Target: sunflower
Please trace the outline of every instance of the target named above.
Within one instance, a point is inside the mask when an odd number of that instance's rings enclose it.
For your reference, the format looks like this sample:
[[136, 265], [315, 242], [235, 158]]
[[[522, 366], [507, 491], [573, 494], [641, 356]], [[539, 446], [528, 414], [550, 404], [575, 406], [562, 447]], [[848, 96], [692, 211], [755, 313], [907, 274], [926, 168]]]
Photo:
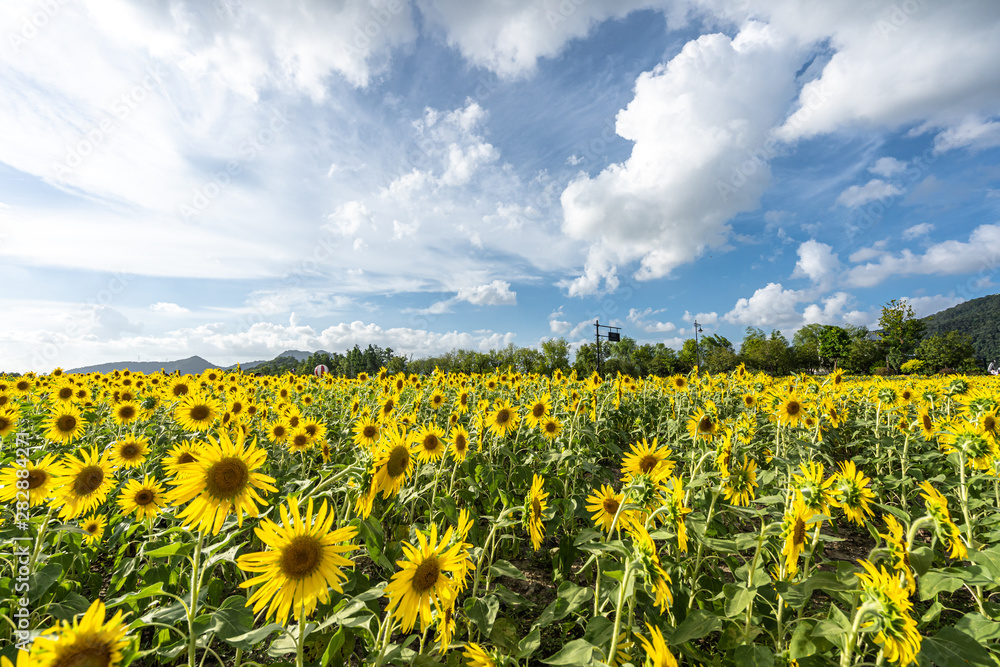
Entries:
[[116, 667], [122, 663], [124, 650], [128, 647], [129, 641], [126, 637], [127, 626], [123, 619], [123, 613], [120, 609], [112, 618], [105, 622], [106, 609], [100, 599], [93, 602], [80, 620], [69, 623], [64, 621], [53, 626], [35, 639], [30, 651], [30, 664], [43, 667], [87, 666]]
[[540, 547], [544, 536], [544, 513], [547, 507], [546, 499], [549, 494], [543, 491], [544, 479], [535, 473], [531, 488], [525, 502], [525, 513], [533, 548], [536, 552]]
[[798, 559], [804, 547], [808, 530], [806, 526], [815, 513], [803, 501], [801, 493], [795, 491], [795, 500], [790, 510], [785, 513], [781, 526], [781, 535], [785, 542], [781, 553], [785, 558], [785, 571], [790, 576], [794, 576], [798, 571]]
[[[599, 491], [595, 491], [585, 500], [589, 503], [586, 508], [592, 514], [592, 519], [595, 525], [607, 532], [611, 531], [614, 518], [618, 515], [619, 509], [624, 500], [624, 493], [616, 494], [611, 486], [604, 484]], [[623, 511], [619, 517], [620, 524], [627, 524], [629, 519], [629, 512]]]
[[303, 427], [297, 427], [292, 429], [285, 443], [289, 450], [293, 452], [300, 452], [308, 450], [313, 446], [315, 441]]
[[94, 544], [98, 543], [102, 540], [106, 525], [107, 520], [104, 515], [100, 514], [86, 517], [80, 521], [80, 527], [86, 534], [83, 539], [89, 544]]
[[692, 509], [684, 506], [684, 494], [683, 482], [678, 476], [670, 477], [671, 483], [671, 491], [664, 504], [667, 509], [664, 513], [665, 519], [674, 528], [680, 552], [687, 552], [687, 537], [685, 521], [685, 516], [693, 511]]
[[660, 630], [647, 622], [647, 626], [650, 636], [650, 641], [639, 634], [639, 638], [647, 657], [647, 664], [653, 667], [677, 667], [678, 663], [668, 648], [664, 638]]
[[932, 440], [936, 435], [937, 431], [935, 423], [930, 414], [930, 407], [922, 407], [918, 413], [917, 422], [926, 441]]
[[834, 478], [834, 489], [835, 499], [832, 504], [842, 508], [849, 520], [859, 525], [864, 525], [866, 517], [872, 517], [873, 513], [869, 505], [875, 500], [875, 495], [870, 488], [871, 479], [864, 476], [862, 472], [857, 470], [854, 461], [838, 462], [841, 471]]
[[137, 480], [129, 480], [123, 487], [117, 498], [117, 503], [124, 514], [135, 513], [137, 520], [153, 519], [164, 508], [166, 501], [164, 489], [160, 483], [146, 475], [141, 483]]
[[169, 397], [173, 399], [180, 399], [187, 395], [192, 391], [193, 385], [193, 378], [186, 374], [185, 376], [177, 377], [171, 380], [167, 388], [166, 392]]
[[4, 408], [0, 408], [0, 438], [5, 436], [14, 431], [17, 426], [20, 416], [20, 412], [17, 407], [12, 405]]
[[150, 444], [147, 438], [128, 435], [112, 444], [110, 450], [110, 458], [113, 465], [122, 467], [127, 469], [140, 467], [145, 462], [150, 450]]
[[168, 475], [173, 476], [177, 474], [182, 466], [196, 461], [196, 453], [201, 444], [189, 441], [184, 441], [172, 447], [166, 454], [161, 463], [163, 469]]
[[80, 410], [69, 403], [65, 403], [56, 406], [49, 415], [45, 436], [50, 440], [66, 444], [80, 437], [84, 431], [85, 423], [82, 418]]
[[240, 527], [245, 513], [256, 518], [259, 512], [257, 505], [265, 502], [258, 494], [258, 490], [275, 492], [274, 479], [254, 471], [263, 466], [266, 459], [266, 451], [255, 444], [247, 445], [245, 437], [240, 431], [234, 444], [228, 433], [222, 431], [217, 439], [211, 437], [195, 452], [196, 461], [178, 468], [175, 479], [169, 482], [176, 487], [167, 493], [168, 503], [179, 505], [192, 501], [179, 515], [185, 527], [194, 525], [201, 531], [217, 534], [230, 513], [235, 514]]
[[[0, 501], [13, 503], [21, 492], [28, 490], [30, 507], [42, 504], [51, 495], [56, 478], [62, 471], [60, 466], [56, 464], [54, 455], [48, 454], [38, 463], [28, 460], [25, 467], [15, 465], [9, 466], [0, 473]], [[26, 484], [26, 489], [20, 488]]]
[[466, 659], [466, 667], [496, 667], [496, 663], [491, 654], [478, 644], [473, 642], [467, 642], [462, 656]]
[[954, 559], [964, 559], [968, 556], [966, 546], [962, 540], [958, 527], [951, 519], [947, 499], [927, 481], [923, 481], [920, 485], [922, 492], [921, 497], [925, 499], [927, 512], [934, 520], [939, 536], [950, 544], [950, 551], [949, 556]]
[[247, 601], [247, 606], [253, 605], [254, 614], [267, 607], [266, 617], [273, 616], [278, 623], [285, 624], [290, 612], [297, 621], [301, 612], [307, 617], [313, 614], [318, 602], [327, 603], [330, 598], [329, 588], [343, 594], [342, 584], [347, 578], [339, 568], [352, 566], [354, 562], [340, 555], [358, 547], [352, 544], [343, 544], [356, 536], [358, 529], [352, 525], [333, 531], [334, 513], [329, 510], [325, 500], [314, 514], [314, 501], [310, 497], [303, 516], [297, 498], [293, 496], [280, 508], [281, 524], [265, 517], [254, 532], [268, 548], [264, 551], [238, 556], [237, 565], [246, 572], [258, 574], [239, 585], [244, 588], [260, 585]]
[[916, 657], [920, 650], [922, 638], [917, 629], [917, 623], [910, 615], [912, 604], [909, 599], [909, 591], [900, 584], [898, 577], [881, 566], [877, 569], [869, 561], [861, 560], [860, 564], [865, 571], [856, 575], [861, 584], [864, 596], [873, 608], [872, 613], [878, 618], [866, 622], [863, 627], [868, 627], [876, 623], [879, 631], [874, 640], [881, 647], [886, 659], [904, 667], [916, 661]]
[[114, 482], [112, 474], [113, 466], [106, 452], [99, 456], [95, 447], [90, 450], [80, 450], [81, 459], [68, 454], [63, 461], [61, 470], [53, 483], [54, 491], [53, 505], [62, 505], [58, 516], [64, 520], [77, 517], [96, 508], [104, 502]]
[[466, 429], [460, 424], [455, 424], [449, 433], [450, 449], [453, 459], [459, 462], [464, 461], [468, 454], [469, 450], [469, 435]]
[[528, 407], [525, 418], [525, 422], [528, 427], [533, 428], [543, 423], [545, 419], [549, 416], [551, 409], [552, 399], [550, 394], [545, 394], [537, 399]]
[[464, 572], [466, 566], [462, 562], [465, 558], [463, 544], [459, 542], [446, 549], [454, 531], [450, 526], [439, 543], [437, 537], [437, 526], [432, 524], [429, 536], [415, 529], [419, 546], [415, 546], [405, 540], [402, 544], [404, 559], [396, 562], [402, 569], [393, 575], [385, 590], [389, 600], [387, 608], [401, 623], [403, 633], [410, 633], [419, 615], [421, 623], [421, 631], [425, 631], [432, 619], [431, 605], [440, 613], [454, 604], [456, 598], [455, 581], [449, 573]]
[[112, 410], [112, 417], [115, 423], [122, 425], [128, 425], [138, 420], [142, 415], [142, 411], [138, 402], [130, 400], [117, 403]]
[[280, 417], [268, 424], [267, 429], [267, 437], [273, 442], [277, 444], [282, 444], [286, 442], [292, 430], [287, 421]]
[[946, 426], [945, 433], [940, 436], [939, 441], [943, 451], [947, 454], [957, 451], [961, 453], [968, 466], [981, 471], [990, 469], [993, 458], [1000, 454], [995, 439], [990, 436], [977, 425], [962, 419], [954, 419]]
[[438, 410], [446, 404], [446, 395], [439, 389], [435, 389], [432, 393], [428, 401], [429, 404], [432, 410]]
[[655, 605], [663, 614], [673, 602], [673, 597], [670, 589], [671, 579], [661, 565], [657, 548], [654, 541], [644, 526], [637, 522], [628, 527], [638, 554], [638, 561], [641, 565], [644, 578], [652, 590]]
[[756, 461], [748, 459], [744, 453], [743, 461], [729, 466], [728, 473], [723, 486], [723, 492], [725, 499], [734, 505], [749, 507], [750, 501], [754, 499], [757, 485]]
[[693, 439], [703, 438], [709, 440], [711, 440], [718, 430], [718, 424], [716, 418], [708, 411], [703, 407], [699, 407], [692, 415], [689, 419], [686, 426], [688, 432]]
[[437, 633], [434, 641], [439, 643], [441, 655], [445, 654], [450, 647], [457, 625], [454, 612], [454, 606], [444, 608], [443, 612], [438, 615], [437, 629]]
[[191, 393], [183, 397], [174, 411], [174, 419], [187, 430], [208, 431], [221, 414], [221, 405], [217, 400], [209, 396]]
[[377, 444], [372, 465], [372, 495], [377, 492], [381, 492], [384, 499], [397, 494], [405, 481], [412, 473], [415, 467], [416, 452], [411, 448], [405, 430], [390, 426], [383, 431], [383, 436]]
[[438, 461], [444, 455], [446, 448], [444, 441], [445, 434], [443, 430], [432, 423], [425, 425], [412, 436], [412, 441], [415, 443], [416, 455], [420, 462]]
[[906, 582], [908, 592], [912, 595], [916, 590], [916, 582], [910, 567], [909, 552], [909, 545], [904, 536], [904, 529], [892, 514], [884, 514], [883, 519], [889, 530], [888, 534], [878, 533], [886, 542], [886, 548], [892, 563], [893, 570], [902, 575]]
[[801, 475], [794, 475], [791, 484], [794, 489], [798, 491], [806, 504], [812, 511], [824, 514], [829, 514], [829, 505], [836, 505], [836, 499], [832, 488], [834, 481], [833, 476], [825, 480], [823, 479], [824, 473], [823, 467], [818, 463], [814, 461], [800, 464]]
[[55, 385], [54, 385], [50, 393], [51, 398], [52, 398], [59, 403], [72, 403], [76, 393], [76, 386], [70, 381], [62, 381]]
[[621, 465], [626, 483], [630, 483], [635, 476], [642, 475], [647, 475], [656, 482], [671, 476], [676, 463], [668, 458], [673, 454], [671, 449], [666, 446], [659, 446], [656, 437], [650, 444], [644, 437], [642, 440], [630, 446], [631, 452], [624, 457]]
[[796, 392], [792, 391], [786, 394], [779, 402], [776, 414], [779, 423], [792, 427], [797, 426], [800, 421], [806, 417], [806, 412], [808, 405]]
[[549, 416], [539, 423], [539, 427], [544, 437], [549, 440], [553, 440], [558, 437], [562, 430], [562, 426], [559, 420], [553, 416]]
[[485, 425], [497, 436], [502, 438], [505, 437], [517, 429], [519, 418], [517, 411], [511, 405], [509, 401], [497, 403], [494, 410], [487, 416]]
[[315, 419], [307, 419], [302, 422], [301, 428], [307, 432], [314, 442], [321, 441], [325, 439], [327, 432], [327, 428], [325, 424]]

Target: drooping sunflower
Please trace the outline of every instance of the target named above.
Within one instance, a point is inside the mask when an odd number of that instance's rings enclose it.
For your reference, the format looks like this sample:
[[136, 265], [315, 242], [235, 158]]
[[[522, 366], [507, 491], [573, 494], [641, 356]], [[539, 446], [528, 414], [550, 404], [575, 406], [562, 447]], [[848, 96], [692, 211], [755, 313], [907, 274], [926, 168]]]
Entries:
[[934, 520], [939, 537], [949, 543], [950, 547], [949, 557], [963, 559], [968, 557], [967, 548], [963, 541], [958, 526], [951, 520], [947, 499], [928, 482], [923, 480], [920, 485], [922, 492], [921, 497], [925, 500], [927, 512]]
[[665, 502], [666, 510], [664, 514], [665, 521], [673, 527], [675, 532], [679, 550], [687, 553], [687, 536], [685, 520], [685, 516], [693, 511], [684, 505], [684, 491], [683, 480], [673, 475], [670, 479], [671, 485], [670, 492]]
[[886, 659], [904, 667], [916, 661], [916, 657], [920, 650], [922, 638], [917, 629], [917, 623], [911, 616], [912, 604], [909, 599], [909, 591], [900, 584], [898, 577], [881, 566], [877, 569], [868, 560], [860, 560], [860, 564], [865, 570], [856, 575], [861, 584], [864, 596], [871, 604], [873, 608], [872, 614], [878, 618], [866, 621], [863, 628], [878, 623], [878, 632], [874, 638], [875, 643], [881, 646]]
[[782, 554], [785, 558], [785, 572], [790, 576], [794, 576], [798, 571], [798, 559], [804, 547], [808, 534], [807, 522], [816, 514], [804, 502], [800, 493], [795, 492], [795, 499], [789, 511], [785, 513], [781, 526], [781, 535], [784, 542]]
[[488, 651], [478, 644], [473, 642], [467, 642], [462, 655], [466, 660], [466, 667], [496, 667], [496, 662]]
[[534, 551], [539, 549], [544, 538], [544, 513], [547, 508], [546, 498], [549, 494], [543, 491], [544, 479], [535, 473], [531, 488], [525, 502], [525, 514]]
[[239, 585], [244, 588], [260, 586], [248, 599], [247, 606], [253, 605], [254, 614], [267, 607], [266, 617], [274, 617], [277, 623], [286, 624], [290, 612], [297, 621], [301, 612], [310, 617], [320, 602], [324, 603], [330, 600], [329, 588], [342, 593], [342, 584], [347, 578], [339, 568], [352, 566], [353, 561], [341, 555], [358, 547], [353, 544], [344, 544], [357, 535], [358, 529], [350, 525], [333, 531], [334, 515], [325, 500], [314, 514], [314, 500], [310, 497], [303, 517], [297, 497], [292, 496], [280, 509], [281, 524], [266, 517], [254, 531], [268, 548], [264, 551], [239, 556], [236, 563], [243, 571], [258, 574]]
[[211, 396], [193, 393], [184, 396], [174, 410], [174, 419], [187, 430], [202, 431], [208, 431], [222, 413], [220, 402]]
[[113, 443], [110, 449], [110, 459], [113, 465], [127, 469], [138, 468], [145, 462], [150, 450], [150, 444], [147, 438], [128, 435]]
[[444, 439], [445, 435], [444, 430], [432, 423], [427, 423], [412, 435], [415, 446], [416, 456], [420, 462], [425, 462], [436, 461], [442, 458], [447, 448]]
[[650, 636], [650, 641], [641, 635], [639, 635], [639, 640], [643, 647], [647, 657], [647, 664], [653, 667], [677, 667], [678, 663], [668, 648], [662, 633], [659, 628], [652, 625], [647, 622], [647, 626]]
[[496, 403], [494, 410], [486, 417], [485, 426], [498, 437], [502, 438], [517, 430], [519, 418], [517, 411], [513, 408], [509, 401], [505, 401]]
[[[615, 516], [619, 514], [619, 509], [624, 501], [624, 493], [615, 493], [611, 486], [604, 484], [599, 491], [595, 490], [588, 496], [586, 509], [592, 513], [592, 519], [596, 527], [600, 528], [610, 533]], [[623, 511], [619, 517], [619, 526], [628, 524], [630, 512]]]
[[432, 605], [439, 613], [453, 605], [456, 598], [455, 582], [450, 574], [464, 569], [463, 543], [459, 542], [446, 548], [451, 539], [453, 530], [450, 526], [438, 543], [437, 526], [432, 524], [430, 534], [426, 535], [419, 530], [415, 530], [419, 547], [406, 541], [402, 543], [404, 558], [396, 563], [402, 569], [394, 574], [385, 589], [389, 602], [387, 608], [401, 623], [403, 632], [408, 633], [413, 628], [419, 615], [422, 631], [426, 630], [432, 619]]
[[85, 424], [80, 410], [70, 403], [60, 403], [50, 412], [47, 424], [46, 438], [53, 441], [66, 444], [80, 437], [85, 429]]
[[630, 445], [631, 453], [625, 455], [622, 461], [622, 470], [627, 484], [637, 475], [648, 475], [653, 481], [659, 481], [670, 476], [674, 470], [675, 462], [670, 459], [672, 450], [665, 445], [659, 447], [657, 437], [651, 443], [644, 438], [637, 443]]
[[103, 514], [98, 514], [86, 517], [80, 520], [80, 528], [85, 531], [84, 541], [89, 544], [96, 544], [101, 541], [106, 527], [107, 519]]
[[[18, 497], [19, 493], [28, 492], [29, 500], [29, 506], [33, 507], [42, 504], [52, 493], [57, 477], [62, 472], [61, 467], [56, 462], [55, 455], [49, 454], [37, 463], [28, 459], [26, 468], [15, 465], [7, 466], [0, 474], [0, 502], [14, 502]], [[26, 480], [28, 488], [22, 489], [18, 487], [18, 482], [22, 482], [21, 487]]]
[[905, 537], [903, 527], [892, 514], [883, 514], [883, 520], [889, 530], [889, 534], [878, 533], [886, 542], [886, 546], [892, 565], [893, 570], [904, 578], [908, 592], [912, 595], [916, 590], [916, 582], [911, 569], [909, 559], [909, 544]]
[[141, 483], [137, 480], [130, 480], [124, 485], [117, 498], [117, 503], [124, 514], [134, 513], [139, 521], [155, 518], [166, 504], [166, 494], [160, 483], [146, 475]]
[[384, 499], [396, 495], [408, 477], [412, 474], [415, 467], [416, 452], [411, 448], [406, 431], [393, 425], [384, 428], [381, 438], [377, 444], [372, 465], [372, 494], [381, 492]]
[[449, 433], [450, 449], [451, 454], [454, 460], [458, 462], [464, 461], [468, 454], [469, 450], [469, 435], [466, 429], [460, 424], [455, 424]]
[[833, 489], [835, 496], [833, 505], [842, 508], [849, 520], [859, 525], [864, 525], [866, 518], [874, 515], [869, 503], [875, 502], [875, 494], [870, 488], [871, 479], [866, 477], [862, 472], [857, 470], [854, 461], [838, 462], [841, 471], [834, 477]]
[[635, 522], [628, 526], [630, 535], [632, 536], [643, 576], [650, 588], [653, 596], [655, 605], [663, 614], [674, 601], [670, 587], [672, 580], [662, 567], [655, 542], [641, 523]]
[[744, 455], [742, 463], [731, 464], [728, 468], [728, 475], [725, 479], [723, 486], [723, 492], [725, 499], [734, 505], [749, 507], [750, 501], [754, 499], [757, 485], [756, 462]]
[[217, 439], [210, 436], [195, 453], [196, 460], [178, 468], [175, 479], [168, 481], [175, 487], [167, 493], [167, 501], [176, 506], [192, 501], [179, 515], [185, 527], [194, 526], [204, 532], [218, 533], [229, 514], [235, 514], [241, 527], [244, 513], [254, 517], [259, 516], [258, 504], [265, 504], [258, 491], [275, 492], [274, 478], [255, 471], [263, 466], [267, 453], [255, 443], [248, 444], [242, 431], [237, 433], [237, 439], [234, 443], [229, 434], [224, 431], [219, 433]]
[[61, 462], [61, 469], [53, 484], [55, 488], [51, 502], [55, 506], [60, 506], [59, 517], [65, 520], [77, 517], [94, 509], [104, 502], [114, 482], [112, 474], [113, 466], [108, 457], [107, 451], [99, 456], [95, 447], [90, 450], [80, 450], [81, 459], [68, 454]]
[[128, 647], [129, 641], [126, 636], [127, 627], [121, 609], [105, 623], [106, 610], [103, 602], [98, 599], [92, 603], [81, 619], [69, 623], [64, 621], [51, 627], [34, 640], [30, 653], [30, 665], [48, 667], [87, 666], [116, 667], [122, 663], [124, 650]]

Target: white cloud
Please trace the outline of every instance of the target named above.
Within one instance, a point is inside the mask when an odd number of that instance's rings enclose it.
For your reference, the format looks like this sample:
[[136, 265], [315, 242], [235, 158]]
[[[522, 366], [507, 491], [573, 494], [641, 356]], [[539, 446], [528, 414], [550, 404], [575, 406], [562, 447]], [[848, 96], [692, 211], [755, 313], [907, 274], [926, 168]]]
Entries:
[[803, 324], [817, 323], [824, 324], [830, 324], [845, 320], [845, 310], [854, 302], [854, 298], [846, 292], [838, 292], [822, 300], [822, 306], [815, 304], [808, 304], [803, 311]]
[[798, 249], [799, 258], [791, 277], [796, 278], [807, 277], [815, 284], [825, 288], [840, 271], [840, 261], [831, 246], [812, 239], [801, 244]]
[[351, 201], [337, 207], [335, 211], [327, 216], [328, 221], [323, 227], [346, 237], [351, 237], [355, 235], [364, 227], [374, 227], [374, 216], [361, 201]]
[[884, 178], [890, 178], [895, 175], [902, 173], [906, 168], [906, 162], [890, 157], [884, 157], [877, 160], [874, 165], [870, 167], [868, 171]]
[[724, 321], [734, 324], [762, 327], [772, 327], [778, 329], [796, 327], [802, 322], [802, 316], [796, 311], [796, 305], [804, 299], [804, 292], [795, 290], [785, 290], [780, 283], [769, 283], [766, 287], [760, 288], [749, 298], [740, 298], [732, 309], [723, 316]]
[[715, 312], [703, 313], [699, 313], [693, 316], [689, 311], [685, 311], [681, 319], [685, 322], [691, 322], [698, 321], [700, 325], [714, 325], [718, 323], [719, 315]]
[[648, 333], [665, 333], [672, 332], [677, 330], [677, 326], [671, 322], [664, 322], [647, 319], [663, 310], [654, 310], [650, 307], [640, 311], [631, 307], [626, 319], [630, 323]]
[[798, 65], [797, 49], [776, 31], [758, 23], [748, 23], [733, 40], [721, 34], [706, 35], [687, 43], [676, 58], [637, 78], [634, 100], [617, 116], [616, 133], [635, 144], [627, 162], [612, 165], [593, 178], [582, 175], [569, 184], [561, 196], [566, 234], [591, 244], [582, 276], [564, 285], [572, 296], [598, 292], [602, 281], [609, 292], [616, 288], [618, 264], [641, 260], [636, 279], [652, 279], [669, 274], [674, 268], [697, 259], [706, 249], [724, 246], [730, 230], [726, 223], [738, 212], [754, 208], [770, 177], [764, 147], [769, 129], [779, 121], [794, 93], [794, 75]]
[[169, 302], [157, 302], [150, 305], [149, 309], [154, 312], [172, 315], [190, 314], [190, 310], [175, 303]]
[[888, 199], [904, 193], [899, 187], [879, 179], [873, 179], [862, 186], [854, 185], [843, 191], [836, 200], [838, 204], [850, 208], [854, 208], [876, 200]]
[[935, 150], [940, 153], [957, 148], [967, 147], [975, 151], [1000, 146], [1000, 122], [994, 121], [985, 121], [977, 119], [967, 119], [957, 126], [948, 128], [935, 138]]
[[568, 332], [572, 327], [572, 323], [568, 321], [560, 319], [564, 315], [561, 307], [550, 314], [548, 318], [550, 331], [557, 336], [561, 336]]
[[859, 287], [870, 287], [878, 284], [889, 278], [911, 275], [957, 275], [968, 274], [987, 269], [995, 269], [997, 258], [1000, 254], [1000, 225], [981, 225], [971, 233], [967, 242], [949, 240], [932, 245], [922, 254], [914, 253], [907, 248], [898, 254], [884, 253], [878, 261], [853, 267], [847, 274], [847, 284]]
[[[902, 239], [909, 240], [927, 235], [929, 233], [934, 229], [934, 225], [930, 223], [919, 223], [908, 228], [902, 232]], [[858, 260], [852, 259], [852, 261], [860, 261]]]
[[915, 316], [919, 318], [925, 317], [962, 303], [967, 299], [951, 295], [932, 295], [934, 296], [904, 297], [905, 301], [913, 308]]
[[497, 279], [488, 284], [459, 289], [456, 299], [476, 305], [516, 305], [516, 292], [510, 291], [510, 284], [506, 281]]

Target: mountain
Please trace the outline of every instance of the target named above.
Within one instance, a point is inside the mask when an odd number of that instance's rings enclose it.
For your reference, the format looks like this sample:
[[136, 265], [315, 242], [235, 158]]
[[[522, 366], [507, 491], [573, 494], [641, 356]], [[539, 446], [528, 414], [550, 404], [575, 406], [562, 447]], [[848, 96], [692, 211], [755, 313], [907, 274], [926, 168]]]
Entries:
[[198, 356], [193, 356], [182, 360], [149, 362], [127, 361], [107, 363], [71, 369], [64, 372], [69, 373], [109, 373], [115, 370], [123, 370], [128, 369], [133, 372], [152, 373], [162, 370], [167, 373], [178, 371], [182, 374], [199, 374], [208, 368], [218, 368], [218, 366]]
[[1000, 293], [970, 300], [924, 318], [926, 336], [955, 331], [968, 334], [972, 339], [977, 362], [984, 365], [995, 359], [1000, 359]]

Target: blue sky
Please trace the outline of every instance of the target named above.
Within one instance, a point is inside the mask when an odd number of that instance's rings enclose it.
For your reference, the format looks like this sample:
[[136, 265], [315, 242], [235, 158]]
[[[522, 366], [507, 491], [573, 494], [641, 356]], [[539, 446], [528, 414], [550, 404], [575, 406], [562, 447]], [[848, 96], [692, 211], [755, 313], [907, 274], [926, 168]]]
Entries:
[[0, 19], [0, 258], [3, 283], [0, 370], [41, 371], [115, 360], [166, 360], [198, 354], [220, 365], [271, 357], [288, 348], [339, 351], [373, 343], [419, 357], [459, 348], [534, 346], [555, 335], [577, 344], [592, 339], [595, 318], [641, 341], [681, 345], [694, 320], [738, 343], [748, 325], [792, 334], [807, 323], [875, 325], [884, 302], [905, 297], [921, 316], [996, 291], [1000, 239], [1000, 6], [990, 0], [808, 3], [803, 0], [511, 0], [481, 4], [454, 0], [134, 2], [5, 1]]

